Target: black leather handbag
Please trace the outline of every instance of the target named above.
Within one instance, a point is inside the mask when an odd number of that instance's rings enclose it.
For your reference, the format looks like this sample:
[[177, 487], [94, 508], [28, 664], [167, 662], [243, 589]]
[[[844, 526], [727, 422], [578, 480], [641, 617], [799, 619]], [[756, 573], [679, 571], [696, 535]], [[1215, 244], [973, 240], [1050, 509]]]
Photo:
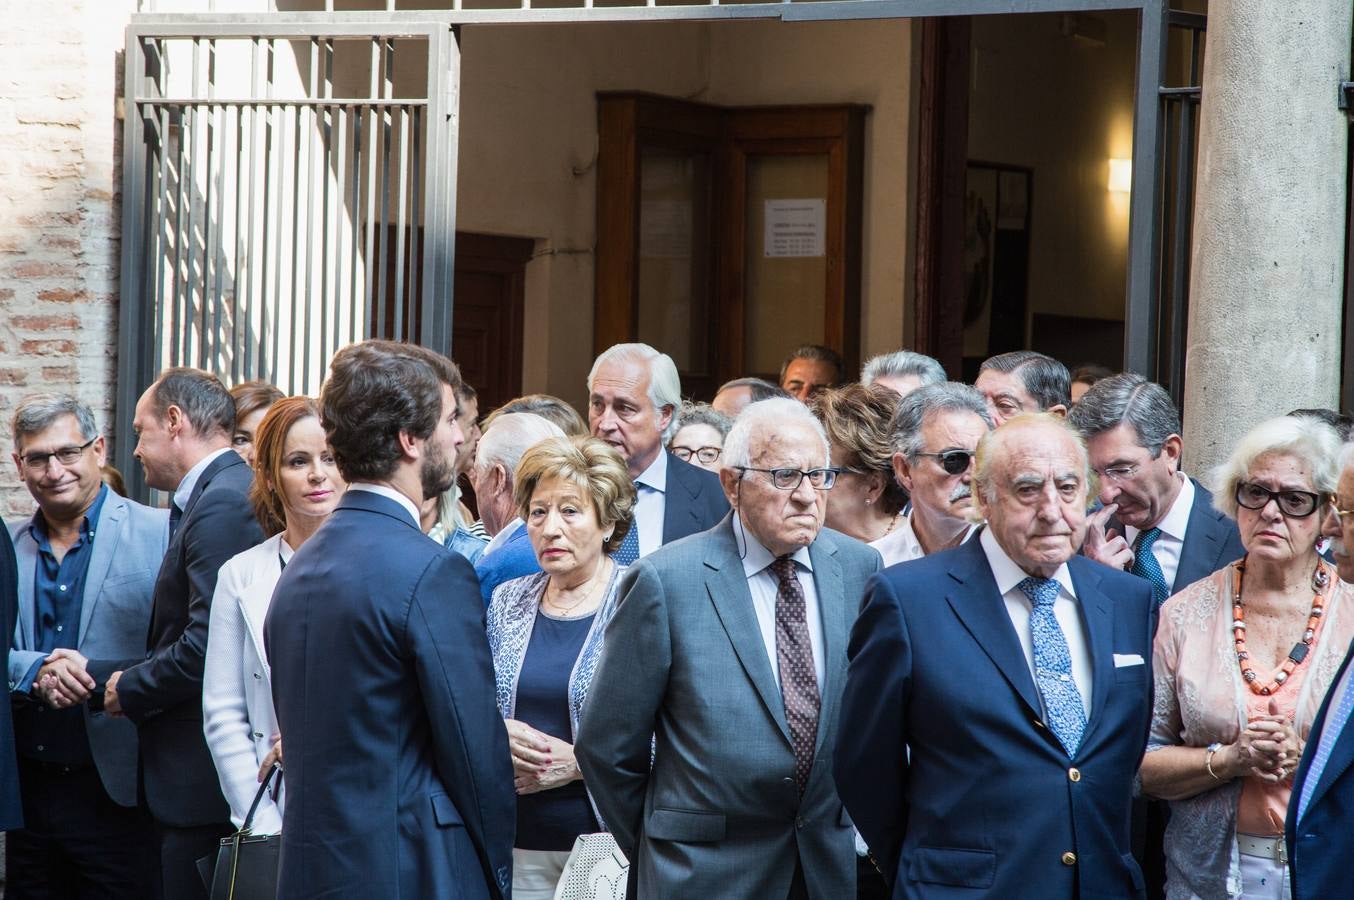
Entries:
[[274, 763], [259, 788], [241, 828], [231, 836], [222, 839], [212, 869], [210, 856], [198, 862], [207, 883], [210, 900], [276, 900], [281, 836], [277, 834], [269, 835], [252, 835], [251, 830], [252, 820], [275, 775], [281, 780], [281, 765]]

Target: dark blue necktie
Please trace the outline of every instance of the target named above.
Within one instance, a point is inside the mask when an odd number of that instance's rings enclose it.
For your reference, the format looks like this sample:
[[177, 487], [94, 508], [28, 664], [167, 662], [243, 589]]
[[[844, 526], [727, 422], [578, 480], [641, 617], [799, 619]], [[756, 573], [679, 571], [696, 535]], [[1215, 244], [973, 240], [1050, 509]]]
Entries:
[[1156, 607], [1160, 607], [1171, 593], [1159, 563], [1152, 550], [1152, 546], [1162, 533], [1160, 528], [1155, 527], [1139, 531], [1133, 544], [1134, 560], [1129, 572], [1145, 579], [1152, 583]]
[[182, 516], [182, 510], [172, 500], [170, 505], [169, 526], [169, 539], [172, 541], [176, 532]]
[[612, 555], [617, 565], [626, 566], [632, 565], [639, 557], [639, 524], [637, 519], [632, 519], [630, 527], [621, 545]]

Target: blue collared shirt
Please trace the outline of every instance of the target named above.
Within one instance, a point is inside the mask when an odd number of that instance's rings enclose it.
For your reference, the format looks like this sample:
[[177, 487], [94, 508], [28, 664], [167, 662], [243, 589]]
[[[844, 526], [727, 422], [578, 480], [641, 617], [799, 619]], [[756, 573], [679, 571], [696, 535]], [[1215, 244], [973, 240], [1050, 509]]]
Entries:
[[[96, 533], [96, 525], [109, 489], [103, 485], [81, 524], [79, 537], [58, 562], [52, 549], [46, 522], [41, 510], [35, 513], [27, 529], [38, 548], [33, 580], [33, 649], [46, 653], [58, 648], [73, 649], [77, 647], [85, 586]], [[20, 754], [48, 762], [67, 764], [92, 764], [82, 714], [78, 707], [59, 711], [39, 707], [16, 723], [16, 738]], [[23, 688], [30, 691], [42, 664], [39, 659], [26, 675]]]

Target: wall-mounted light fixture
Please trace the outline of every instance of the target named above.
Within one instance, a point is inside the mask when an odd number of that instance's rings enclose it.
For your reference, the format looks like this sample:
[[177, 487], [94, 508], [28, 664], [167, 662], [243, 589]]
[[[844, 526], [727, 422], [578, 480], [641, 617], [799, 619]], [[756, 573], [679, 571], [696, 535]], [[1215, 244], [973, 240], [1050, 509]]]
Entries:
[[1132, 176], [1132, 159], [1110, 158], [1109, 164], [1108, 190], [1111, 192], [1124, 193], [1130, 192]]

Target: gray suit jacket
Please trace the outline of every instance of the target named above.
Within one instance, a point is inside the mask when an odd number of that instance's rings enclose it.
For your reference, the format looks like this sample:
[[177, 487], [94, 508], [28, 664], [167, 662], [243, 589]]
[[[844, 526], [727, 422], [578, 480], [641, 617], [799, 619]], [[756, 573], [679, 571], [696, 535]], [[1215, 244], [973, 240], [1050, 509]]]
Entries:
[[729, 516], [713, 529], [670, 544], [639, 560], [627, 573], [577, 735], [575, 753], [601, 814], [633, 864], [632, 881], [644, 899], [673, 897], [778, 898], [787, 896], [797, 863], [802, 866], [810, 898], [854, 898], [856, 864], [852, 829], [832, 782], [832, 760], [840, 697], [846, 674], [846, 645], [868, 578], [881, 566], [876, 550], [826, 528], [810, 548], [825, 645], [824, 678], [815, 762], [802, 800], [793, 777], [795, 762], [783, 702], [761, 634]]
[[[151, 508], [123, 498], [110, 489], [95, 525], [95, 537], [82, 604], [77, 650], [88, 658], [143, 657], [151, 610], [153, 584], [168, 543], [168, 510]], [[137, 732], [131, 721], [92, 712], [82, 704], [92, 753], [103, 784], [112, 799], [124, 806], [137, 805]], [[15, 548], [18, 567], [18, 614], [13, 647], [9, 655], [8, 676], [10, 690], [26, 691], [32, 686], [19, 684], [35, 661], [47, 655], [33, 649], [34, 583], [38, 547], [28, 530], [31, 517], [7, 523]]]

